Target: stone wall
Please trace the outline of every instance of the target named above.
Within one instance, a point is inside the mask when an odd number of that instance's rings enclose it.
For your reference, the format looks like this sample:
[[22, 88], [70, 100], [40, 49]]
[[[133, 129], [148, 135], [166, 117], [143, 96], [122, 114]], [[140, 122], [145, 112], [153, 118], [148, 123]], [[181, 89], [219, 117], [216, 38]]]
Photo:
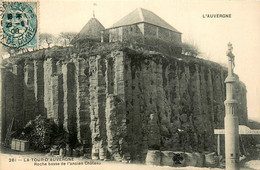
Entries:
[[179, 44], [181, 43], [181, 33], [176, 32], [160, 27], [147, 23], [136, 23], [138, 24], [124, 26], [120, 27], [114, 28], [109, 29], [109, 42], [114, 42], [121, 41], [119, 42], [126, 41], [135, 42], [152, 46], [157, 46], [158, 44], [158, 40], [164, 41], [167, 42], [171, 42], [170, 44], [168, 43], [168, 45]]
[[[58, 58], [64, 54], [43, 53], [44, 58], [38, 59], [24, 60], [6, 68], [4, 75], [3, 101], [2, 130], [4, 135], [12, 118], [22, 121], [19, 126], [21, 127], [36, 116], [40, 114], [48, 118], [54, 119], [55, 123], [72, 135], [79, 142], [92, 148], [92, 159], [104, 159], [109, 158], [119, 161], [130, 156], [135, 160], [144, 161], [148, 149], [155, 149], [191, 152], [216, 151], [215, 137], [213, 133], [214, 128], [223, 128], [224, 116], [225, 85], [224, 80], [227, 75], [227, 69], [215, 63], [194, 58], [182, 56], [182, 58], [166, 57], [161, 54], [152, 52], [143, 52], [127, 49], [123, 50], [112, 50], [107, 52], [101, 51], [95, 54], [88, 54], [84, 56], [69, 55], [65, 58]], [[240, 81], [237, 85], [237, 94], [240, 124], [247, 124], [246, 86]]]
[[[157, 38], [166, 41], [176, 43], [176, 44], [181, 43], [181, 33], [171, 31], [167, 29], [153, 25], [148, 23], [144, 23], [144, 35], [147, 36]], [[145, 42], [149, 44], [151, 42]]]

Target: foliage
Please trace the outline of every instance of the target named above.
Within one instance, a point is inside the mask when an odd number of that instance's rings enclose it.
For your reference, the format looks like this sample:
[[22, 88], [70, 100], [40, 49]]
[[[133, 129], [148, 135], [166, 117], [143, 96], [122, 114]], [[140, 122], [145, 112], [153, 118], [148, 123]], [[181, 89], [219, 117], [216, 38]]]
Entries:
[[63, 46], [67, 46], [71, 44], [71, 42], [73, 39], [77, 34], [78, 33], [72, 32], [61, 32], [59, 35], [59, 39], [63, 45]]
[[4, 53], [8, 53], [10, 57], [13, 57], [19, 54], [22, 54], [33, 50], [35, 49], [30, 49], [23, 47], [3, 47], [2, 49], [1, 47], [1, 52]]
[[53, 134], [57, 133], [57, 128], [53, 120], [44, 118], [39, 115], [36, 119], [29, 121], [24, 128], [23, 131], [20, 136], [19, 139], [28, 140], [33, 147], [38, 150], [45, 150], [51, 147], [51, 139], [53, 135]]
[[49, 118], [46, 118], [40, 115], [33, 120], [30, 120], [25, 126], [24, 128], [18, 131], [18, 136], [17, 138], [21, 140], [26, 140], [30, 142], [30, 146], [34, 148], [35, 150], [44, 151], [48, 151], [54, 146], [64, 146], [68, 144], [70, 147], [74, 148], [78, 143], [77, 144], [77, 139], [74, 134], [67, 133], [67, 132], [56, 124], [53, 119]]
[[182, 53], [185, 55], [189, 55], [195, 57], [197, 57], [200, 53], [200, 52], [197, 45], [190, 43], [184, 42], [184, 44], [183, 42], [181, 46], [182, 48]]
[[181, 54], [181, 52], [180, 43], [176, 41], [170, 41], [165, 39], [161, 39], [154, 36], [135, 34], [133, 35], [131, 35], [126, 38], [125, 38], [124, 42], [131, 44], [132, 47], [137, 48], [135, 47], [140, 48], [151, 51], [155, 51], [160, 52], [166, 55], [177, 54]]
[[49, 46], [47, 47], [50, 48], [51, 44], [53, 44], [56, 40], [55, 36], [51, 34], [47, 33], [42, 33], [42, 35], [41, 33], [39, 37], [40, 39], [40, 46], [43, 47], [45, 43]]

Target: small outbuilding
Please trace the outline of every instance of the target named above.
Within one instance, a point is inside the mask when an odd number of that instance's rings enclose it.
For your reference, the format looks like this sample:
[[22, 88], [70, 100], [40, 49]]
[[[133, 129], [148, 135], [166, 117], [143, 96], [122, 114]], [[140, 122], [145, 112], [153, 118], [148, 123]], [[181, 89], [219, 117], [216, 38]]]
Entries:
[[126, 41], [134, 41], [145, 44], [158, 43], [158, 39], [159, 40], [173, 44], [180, 44], [181, 42], [181, 33], [161, 18], [152, 12], [148, 10], [142, 8], [138, 8], [117, 22], [110, 28], [106, 29], [104, 35], [109, 35], [109, 42]]
[[92, 17], [82, 29], [75, 37], [72, 41], [72, 44], [74, 44], [89, 43], [94, 42], [100, 42], [101, 40], [101, 32], [106, 29], [105, 28], [99, 21], [99, 20], [94, 17]]

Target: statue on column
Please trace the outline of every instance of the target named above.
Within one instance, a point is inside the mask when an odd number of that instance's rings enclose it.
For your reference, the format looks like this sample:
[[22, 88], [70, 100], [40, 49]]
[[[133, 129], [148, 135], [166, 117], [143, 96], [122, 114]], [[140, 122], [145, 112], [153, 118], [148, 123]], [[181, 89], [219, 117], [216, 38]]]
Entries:
[[227, 52], [228, 60], [231, 61], [231, 67], [232, 73], [235, 66], [235, 62], [234, 64], [235, 57], [232, 52], [233, 48], [232, 44], [229, 42], [228, 45], [228, 51]]

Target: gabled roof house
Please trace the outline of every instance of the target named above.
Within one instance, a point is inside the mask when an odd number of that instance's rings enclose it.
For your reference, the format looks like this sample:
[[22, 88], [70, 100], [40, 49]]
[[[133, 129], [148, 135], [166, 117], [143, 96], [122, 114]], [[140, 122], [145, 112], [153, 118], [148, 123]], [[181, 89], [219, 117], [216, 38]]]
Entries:
[[148, 10], [142, 8], [138, 8], [124, 17], [113, 25], [112, 27], [107, 29], [109, 36], [109, 42], [112, 42], [129, 40], [133, 39], [137, 41], [143, 41], [144, 44], [145, 39], [146, 40], [150, 41], [152, 39], [159, 39], [170, 42], [177, 43], [175, 44], [181, 43], [181, 33], [161, 18], [154, 13]]

